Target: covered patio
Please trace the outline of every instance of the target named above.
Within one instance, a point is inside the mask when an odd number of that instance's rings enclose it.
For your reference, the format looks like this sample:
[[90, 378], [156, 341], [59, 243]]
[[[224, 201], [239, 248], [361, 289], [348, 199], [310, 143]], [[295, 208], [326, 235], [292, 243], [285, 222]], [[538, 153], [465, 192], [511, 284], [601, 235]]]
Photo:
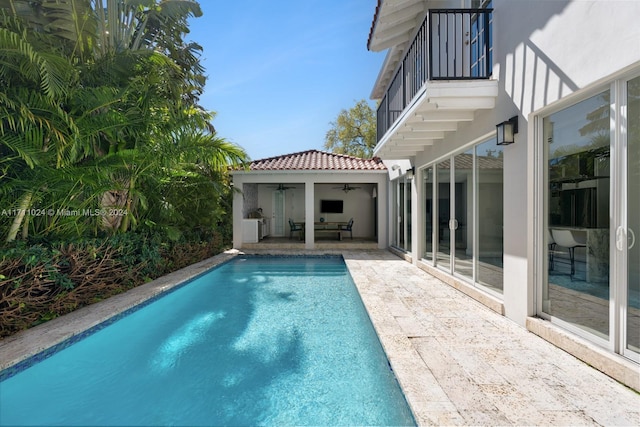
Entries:
[[387, 200], [388, 186], [387, 169], [379, 159], [365, 159], [313, 150], [253, 161], [247, 170], [232, 172], [235, 191], [233, 202], [233, 239], [235, 248], [312, 249], [382, 249], [388, 247], [387, 218]]

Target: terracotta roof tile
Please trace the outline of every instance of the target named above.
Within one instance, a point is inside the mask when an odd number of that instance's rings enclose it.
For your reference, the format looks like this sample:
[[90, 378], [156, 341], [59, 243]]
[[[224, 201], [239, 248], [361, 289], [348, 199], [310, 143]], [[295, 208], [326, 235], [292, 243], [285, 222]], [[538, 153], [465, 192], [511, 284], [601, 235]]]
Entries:
[[309, 150], [305, 151], [252, 161], [250, 165], [250, 170], [254, 171], [279, 170], [364, 170], [368, 171], [375, 170], [386, 170], [386, 168], [380, 159], [376, 158], [370, 159], [363, 159], [356, 157], [347, 155], [331, 153], [317, 150]]

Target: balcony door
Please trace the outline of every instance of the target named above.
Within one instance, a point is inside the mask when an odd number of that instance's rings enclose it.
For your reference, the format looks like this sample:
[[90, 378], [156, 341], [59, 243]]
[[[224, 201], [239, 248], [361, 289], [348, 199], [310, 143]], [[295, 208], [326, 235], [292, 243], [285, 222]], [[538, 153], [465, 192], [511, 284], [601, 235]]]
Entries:
[[[484, 75], [491, 75], [492, 71], [493, 57], [492, 31], [493, 23], [493, 13], [486, 14], [477, 14], [472, 16], [470, 27], [470, 46], [471, 76], [476, 77]], [[492, 0], [474, 0], [472, 8], [493, 9]]]

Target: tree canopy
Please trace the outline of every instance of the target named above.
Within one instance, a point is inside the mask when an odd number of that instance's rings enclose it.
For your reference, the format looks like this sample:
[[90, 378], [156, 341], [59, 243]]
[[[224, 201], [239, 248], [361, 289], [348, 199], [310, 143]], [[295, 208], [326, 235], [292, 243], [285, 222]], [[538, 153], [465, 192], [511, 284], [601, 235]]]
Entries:
[[243, 149], [217, 136], [211, 122], [215, 115], [197, 104], [206, 79], [199, 61], [200, 46], [184, 39], [188, 31], [187, 18], [202, 15], [198, 2], [183, 0], [0, 0], [0, 118], [0, 232], [5, 242], [30, 235], [76, 236], [121, 233], [141, 227], [154, 228], [173, 235], [190, 228], [213, 227], [229, 207], [223, 204], [230, 190], [227, 169], [245, 164], [247, 156]]
[[331, 127], [325, 137], [325, 148], [335, 153], [350, 155], [363, 158], [371, 158], [376, 144], [376, 116], [375, 112], [369, 105], [366, 100], [362, 99], [356, 103], [353, 107], [348, 110], [344, 109], [339, 113], [335, 121], [330, 123]]

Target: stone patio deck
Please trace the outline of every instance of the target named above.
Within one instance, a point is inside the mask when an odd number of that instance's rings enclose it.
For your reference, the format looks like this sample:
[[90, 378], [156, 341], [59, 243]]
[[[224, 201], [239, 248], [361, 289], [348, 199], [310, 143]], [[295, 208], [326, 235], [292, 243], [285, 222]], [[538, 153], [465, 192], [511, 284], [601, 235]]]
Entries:
[[640, 425], [640, 395], [614, 380], [429, 274], [386, 251], [354, 252], [343, 255], [418, 423], [424, 425]]

